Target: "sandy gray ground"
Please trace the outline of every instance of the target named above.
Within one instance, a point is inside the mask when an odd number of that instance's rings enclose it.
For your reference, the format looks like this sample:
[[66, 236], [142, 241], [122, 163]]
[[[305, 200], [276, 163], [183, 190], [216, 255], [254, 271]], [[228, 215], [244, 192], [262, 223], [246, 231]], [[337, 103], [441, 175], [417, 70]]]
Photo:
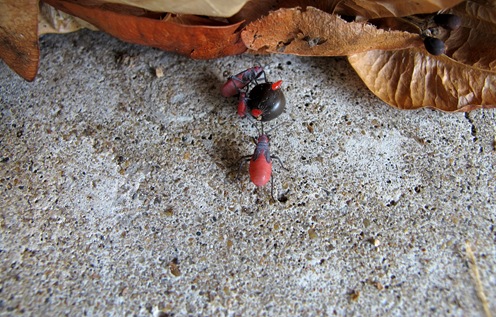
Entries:
[[[447, 114], [434, 110], [402, 111], [391, 108], [370, 93], [344, 58], [312, 58], [244, 55], [209, 61], [196, 61], [165, 52], [123, 43], [103, 34], [86, 31], [74, 34], [42, 37], [42, 60], [36, 82], [26, 83], [0, 62], [0, 156], [1, 224], [0, 239], [0, 315], [5, 316], [69, 316], [264, 315], [361, 315], [384, 316], [429, 315], [484, 316], [484, 310], [466, 253], [466, 241], [470, 243], [491, 310], [496, 311], [496, 230], [495, 163], [496, 110], [483, 110], [465, 114]], [[236, 100], [221, 97], [218, 89], [228, 76], [256, 64], [265, 65], [269, 80], [283, 79], [288, 111], [268, 126], [286, 123], [272, 132], [271, 150], [281, 158], [289, 172], [274, 164], [275, 203], [270, 201], [270, 188], [258, 190], [249, 181], [246, 167], [237, 181], [238, 158], [253, 153], [256, 128], [236, 116]], [[162, 67], [165, 77], [157, 78], [154, 69]]]

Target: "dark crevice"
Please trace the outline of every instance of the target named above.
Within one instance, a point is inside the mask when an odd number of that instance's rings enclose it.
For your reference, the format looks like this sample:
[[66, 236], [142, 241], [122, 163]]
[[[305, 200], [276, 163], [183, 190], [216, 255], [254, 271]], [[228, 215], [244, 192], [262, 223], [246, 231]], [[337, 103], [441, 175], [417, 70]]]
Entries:
[[465, 117], [471, 125], [471, 135], [473, 136], [473, 140], [474, 142], [478, 140], [477, 135], [477, 129], [472, 118], [470, 116], [468, 112], [465, 112]]

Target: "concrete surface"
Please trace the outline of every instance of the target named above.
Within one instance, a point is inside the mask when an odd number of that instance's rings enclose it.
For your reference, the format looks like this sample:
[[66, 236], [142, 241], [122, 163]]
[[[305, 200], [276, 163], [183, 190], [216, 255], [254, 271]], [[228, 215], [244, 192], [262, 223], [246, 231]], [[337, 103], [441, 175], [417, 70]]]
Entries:
[[[26, 83], [0, 62], [1, 128], [0, 132], [1, 246], [0, 316], [265, 316], [321, 316], [328, 315], [407, 316], [423, 315], [484, 316], [483, 302], [476, 292], [480, 282], [493, 313], [496, 309], [496, 286], [495, 109], [449, 115], [434, 110], [398, 111], [384, 104], [368, 91], [344, 58], [315, 58], [247, 55], [208, 61], [196, 61], [157, 50], [123, 43], [103, 34], [84, 31], [76, 34], [43, 36], [41, 43], [42, 59], [36, 82]], [[246, 167], [237, 181], [238, 158], [253, 153], [256, 128], [236, 116], [236, 100], [221, 97], [218, 88], [229, 76], [257, 63], [266, 67], [269, 80], [283, 79], [288, 111], [268, 126], [285, 123], [272, 132], [272, 151], [281, 158], [289, 172], [274, 164], [274, 189], [278, 202], [271, 202], [269, 187], [257, 191], [249, 181]], [[474, 252], [477, 266], [468, 264], [466, 241]], [[472, 275], [474, 266], [480, 271], [479, 283]], [[163, 69], [164, 77], [156, 77], [156, 68]]]

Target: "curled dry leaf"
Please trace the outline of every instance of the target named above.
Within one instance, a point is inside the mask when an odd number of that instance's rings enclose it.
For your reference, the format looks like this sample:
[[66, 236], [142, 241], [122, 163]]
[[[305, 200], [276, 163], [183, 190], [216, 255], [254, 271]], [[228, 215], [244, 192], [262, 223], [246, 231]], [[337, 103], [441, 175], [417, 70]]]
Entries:
[[387, 31], [379, 29], [370, 24], [359, 22], [347, 22], [336, 15], [327, 13], [312, 7], [307, 7], [304, 11], [300, 8], [280, 9], [259, 20], [248, 25], [242, 33], [242, 38], [248, 48], [256, 51], [261, 50], [298, 55], [317, 56], [342, 56], [375, 49], [388, 50], [416, 47], [423, 45], [419, 35], [401, 31]]
[[414, 109], [424, 107], [429, 107], [447, 111], [468, 111], [480, 108], [496, 108], [496, 51], [495, 34], [492, 30], [496, 29], [496, 7], [484, 1], [468, 1], [451, 10], [462, 18], [462, 25], [459, 29], [452, 31], [445, 43], [447, 47], [446, 55], [432, 56], [423, 49], [414, 49], [391, 52], [379, 50], [350, 55], [348, 59], [359, 75], [372, 92], [391, 105], [403, 109]]
[[484, 32], [489, 33], [496, 33], [496, 1], [476, 0], [471, 1], [466, 1], [453, 8], [450, 12], [458, 15], [462, 15], [466, 17], [464, 24], [467, 27], [477, 29]]
[[88, 28], [94, 30], [98, 29], [85, 21], [56, 9], [53, 7], [44, 3], [41, 3], [38, 21], [38, 35], [41, 35], [49, 33], [67, 33], [76, 31], [83, 28]]
[[354, 54], [348, 57], [351, 64], [368, 87], [373, 92], [380, 98], [392, 106], [404, 109], [414, 109], [424, 107], [430, 107], [445, 111], [468, 111], [480, 108], [491, 108], [496, 107], [496, 72], [479, 69], [462, 64], [444, 55], [438, 56], [433, 56], [420, 49], [407, 49], [396, 51], [383, 51], [377, 50]]
[[174, 52], [198, 59], [207, 59], [243, 53], [246, 49], [240, 38], [238, 30], [240, 23], [221, 26], [199, 25], [193, 25], [177, 23], [173, 20], [163, 20], [142, 16], [131, 15], [125, 12], [118, 12], [107, 10], [103, 7], [94, 6], [88, 7], [69, 2], [56, 0], [46, 0], [45, 2], [60, 10], [83, 19], [102, 30], [124, 41], [158, 48], [167, 51]]
[[[203, 0], [166, 0], [168, 1], [160, 0], [91, 0], [91, 3], [95, 5], [109, 3], [113, 3], [132, 6], [155, 12], [167, 12], [179, 14], [186, 14], [207, 16], [216, 17], [230, 17], [239, 11], [248, 0], [211, 0], [207, 1]], [[87, 4], [90, 1], [86, 1]]]
[[446, 42], [447, 50], [446, 55], [463, 64], [482, 69], [496, 71], [496, 44], [494, 40], [496, 39], [496, 34], [491, 34], [482, 32], [475, 29], [471, 29], [462, 27], [452, 34]]
[[7, 0], [5, 1], [0, 1], [0, 39], [1, 45], [0, 54], [0, 58], [4, 60], [7, 65], [26, 80], [31, 81], [35, 78], [37, 71], [39, 60], [39, 49], [37, 28], [38, 26], [38, 0]]
[[338, 14], [343, 16], [356, 17], [360, 20], [405, 16], [424, 13], [431, 13], [452, 7], [464, 0], [405, 0], [401, 1], [395, 0], [383, 0], [379, 1], [375, 0], [264, 0], [262, 1], [248, 1], [239, 12], [229, 20], [237, 22], [242, 20], [250, 22], [260, 18], [266, 15], [271, 11], [275, 11], [282, 8], [293, 8], [300, 7], [304, 11], [308, 7], [314, 7], [331, 14]]
[[416, 1], [406, 0], [402, 1], [394, 0], [383, 0], [379, 1], [375, 0], [343, 0], [337, 5], [335, 13], [346, 15], [358, 16], [367, 19], [371, 19], [389, 17], [402, 17], [417, 14], [430, 13], [453, 7], [459, 3], [463, 2], [463, 0], [426, 0]]
[[244, 21], [248, 23], [267, 15], [272, 11], [276, 11], [282, 8], [293, 8], [300, 7], [303, 11], [310, 6], [329, 13], [333, 13], [337, 4], [338, 4], [344, 0], [265, 0], [261, 1], [248, 1], [241, 10], [229, 19], [232, 22]]
[[482, 3], [474, 1], [467, 1], [452, 9], [451, 12], [461, 17], [462, 23], [462, 27], [452, 33], [446, 42], [448, 49], [446, 54], [461, 63], [478, 68], [489, 70], [496, 71], [496, 45], [495, 41], [496, 35], [496, 2], [490, 3], [486, 1], [478, 1]]

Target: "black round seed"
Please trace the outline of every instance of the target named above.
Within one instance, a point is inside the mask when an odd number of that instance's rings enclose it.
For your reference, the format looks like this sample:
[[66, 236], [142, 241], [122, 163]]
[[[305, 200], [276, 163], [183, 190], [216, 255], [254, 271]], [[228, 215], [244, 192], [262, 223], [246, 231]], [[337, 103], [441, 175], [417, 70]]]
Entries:
[[434, 17], [434, 22], [438, 25], [446, 29], [450, 30], [454, 30], [458, 29], [461, 25], [461, 19], [459, 16], [451, 14], [439, 14], [435, 16]]
[[427, 51], [431, 54], [436, 56], [445, 53], [446, 49], [446, 47], [445, 43], [441, 40], [437, 38], [430, 37], [426, 37], [424, 40], [424, 45]]
[[262, 121], [269, 121], [274, 119], [278, 117], [285, 109], [286, 102], [284, 94], [280, 88], [274, 89], [272, 88], [274, 83], [270, 82], [258, 84], [249, 92], [248, 105], [249, 110], [252, 115], [254, 114], [254, 110], [261, 113], [260, 117], [255, 118]]

